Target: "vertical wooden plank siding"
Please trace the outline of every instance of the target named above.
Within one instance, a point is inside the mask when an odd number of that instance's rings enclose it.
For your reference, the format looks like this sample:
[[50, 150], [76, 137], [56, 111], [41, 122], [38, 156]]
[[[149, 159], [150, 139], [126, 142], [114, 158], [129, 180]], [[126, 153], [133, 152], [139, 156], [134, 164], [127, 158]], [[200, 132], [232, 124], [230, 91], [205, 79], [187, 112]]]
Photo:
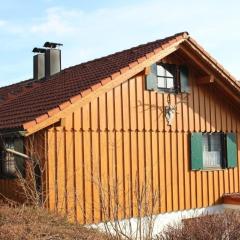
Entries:
[[58, 161], [57, 174], [58, 196], [58, 206], [57, 204], [58, 209], [57, 209], [59, 213], [64, 214], [66, 214], [66, 194], [67, 196], [66, 187], [66, 168], [65, 164], [64, 145], [64, 132], [62, 127], [58, 127], [56, 130], [57, 138], [57, 157]]
[[55, 141], [55, 129], [53, 128], [49, 130], [48, 135], [48, 162], [49, 180], [49, 189], [48, 187], [49, 193], [49, 209], [52, 210], [57, 210], [56, 206], [57, 204], [57, 197], [58, 191], [57, 191], [56, 170], [57, 169], [56, 162], [55, 150], [56, 146]]
[[119, 86], [118, 87], [114, 89], [114, 93], [115, 103], [114, 108], [115, 132], [115, 139], [116, 137], [115, 144], [115, 153], [116, 159], [115, 157], [116, 184], [117, 188], [116, 195], [117, 202], [116, 207], [116, 214], [119, 219], [125, 218], [124, 217], [124, 210], [123, 212], [124, 206], [124, 172], [123, 151], [123, 121], [122, 114], [123, 110], [122, 101], [122, 88], [123, 87]]
[[[158, 92], [150, 92], [145, 90], [145, 77], [140, 74], [109, 91], [65, 117], [62, 125], [48, 128], [45, 133], [45, 141], [47, 160], [46, 190], [49, 209], [63, 214], [67, 213], [70, 219], [83, 223], [99, 222], [115, 218], [124, 218], [146, 214], [139, 210], [139, 204], [146, 204], [154, 214], [187, 209], [205, 207], [221, 202], [221, 196], [225, 193], [239, 192], [240, 168], [240, 116], [231, 104], [221, 98], [214, 86], [203, 85], [197, 85], [194, 72], [190, 72], [190, 94], [169, 95]], [[233, 169], [224, 169], [209, 171], [191, 171], [189, 149], [189, 132], [205, 132], [203, 131], [232, 132], [237, 133], [238, 155], [238, 167]], [[0, 179], [0, 192], [12, 199], [20, 198], [18, 193], [11, 189], [17, 189], [17, 184], [15, 180]], [[168, 103], [177, 105], [177, 111], [172, 126], [167, 125], [164, 114], [164, 108]]]
[[99, 112], [98, 99], [93, 99], [95, 100], [91, 102], [91, 125], [92, 133], [91, 131], [92, 157], [92, 173], [93, 203], [93, 217], [94, 221], [98, 221], [97, 222], [101, 220], [100, 209], [100, 196], [99, 192], [100, 174], [100, 163], [99, 158], [100, 154], [100, 150], [99, 146], [100, 142], [100, 137], [98, 129], [99, 129]]
[[[66, 149], [65, 147], [66, 170], [66, 177], [67, 207], [67, 212], [68, 216], [71, 221], [75, 220], [76, 215], [75, 208], [76, 205], [75, 200], [75, 191], [76, 193], [74, 181], [75, 183], [75, 175], [74, 158], [73, 160], [74, 154], [74, 148], [73, 141], [76, 139], [73, 139], [73, 126], [74, 128], [73, 121], [73, 116], [71, 113], [66, 119], [65, 129], [64, 129]], [[58, 182], [58, 184], [62, 184], [60, 183]]]
[[[155, 213], [165, 212], [204, 207], [218, 203], [225, 192], [239, 192], [240, 168], [209, 171], [191, 171], [190, 167], [189, 140], [189, 132], [215, 131], [238, 132], [238, 160], [240, 164], [240, 130], [239, 115], [225, 102], [218, 97], [215, 89], [207, 85], [203, 87], [196, 84], [194, 72], [190, 72], [190, 78], [191, 94], [180, 94], [175, 96], [161, 93], [145, 91], [145, 76], [138, 75], [97, 98], [90, 103], [78, 109], [70, 116], [66, 116], [65, 126], [48, 129], [48, 135], [49, 203], [50, 209], [57, 207], [60, 212], [66, 212], [73, 211], [74, 218], [83, 223], [98, 222], [117, 217], [123, 218], [140, 215], [138, 208], [140, 193], [143, 186], [147, 185], [147, 191], [144, 200]], [[177, 104], [177, 112], [172, 126], [167, 126], [164, 114], [164, 108], [169, 100], [171, 104]], [[156, 203], [153, 202], [153, 197], [158, 191], [158, 199]], [[56, 186], [55, 182], [56, 178], [59, 182]], [[63, 189], [66, 183], [66, 191]]]
[[76, 218], [78, 222], [84, 223], [85, 221], [85, 212], [84, 208], [85, 196], [84, 192], [83, 169], [83, 152], [82, 150], [83, 146], [82, 125], [82, 113], [81, 109], [78, 109], [74, 114], [74, 126], [75, 136], [74, 140], [75, 152], [74, 157], [75, 155], [74, 163], [75, 161], [75, 177], [76, 183], [75, 181], [76, 189], [75, 195], [76, 203]]

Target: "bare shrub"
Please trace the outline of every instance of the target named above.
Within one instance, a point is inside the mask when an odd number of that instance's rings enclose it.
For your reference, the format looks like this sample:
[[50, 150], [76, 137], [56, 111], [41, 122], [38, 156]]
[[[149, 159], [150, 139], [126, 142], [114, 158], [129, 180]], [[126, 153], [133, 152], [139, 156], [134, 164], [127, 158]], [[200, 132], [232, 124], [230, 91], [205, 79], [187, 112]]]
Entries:
[[66, 218], [60, 217], [54, 214], [49, 214], [46, 210], [39, 208], [28, 207], [24, 206], [18, 207], [10, 207], [6, 205], [0, 204], [0, 240], [12, 239], [17, 240], [27, 240], [31, 239], [35, 240], [39, 239], [44, 240], [68, 240], [72, 239], [85, 240], [89, 239], [94, 240], [104, 240], [109, 239], [107, 236], [95, 230], [88, 229], [84, 227], [77, 224], [70, 224]]
[[[160, 199], [160, 193], [153, 185], [153, 179], [145, 177], [147, 176], [151, 176], [151, 172], [146, 172], [144, 177], [137, 171], [133, 172], [129, 175], [125, 175], [123, 179], [118, 177], [115, 155], [116, 150], [118, 147], [118, 142], [109, 142], [109, 148], [111, 152], [111, 169], [109, 169], [110, 181], [105, 180], [109, 180], [109, 176], [102, 175], [98, 178], [90, 173], [92, 184], [98, 189], [99, 194], [101, 217], [102, 224], [96, 225], [99, 230], [103, 230], [112, 238], [118, 239], [139, 240], [148, 240], [153, 239], [153, 233], [156, 220], [156, 215], [159, 211]], [[93, 154], [91, 154], [92, 159], [93, 161]], [[156, 163], [153, 163], [154, 168]]]
[[[149, 183], [142, 184], [140, 185], [137, 180], [132, 188], [132, 199], [130, 196], [130, 192], [124, 194], [130, 198], [126, 199], [128, 207], [124, 203], [119, 200], [119, 190], [122, 189], [121, 183], [116, 180], [111, 186], [109, 182], [107, 189], [100, 181], [95, 181], [94, 184], [97, 184], [100, 191], [100, 197], [102, 217], [105, 221], [101, 224], [97, 226], [99, 230], [103, 229], [110, 237], [118, 240], [123, 239], [133, 240], [137, 239], [142, 240], [148, 240], [153, 239], [153, 231], [156, 217], [154, 214], [154, 209], [156, 209], [159, 199], [159, 195], [157, 191], [153, 191], [151, 184]], [[134, 218], [132, 213], [135, 212]]]
[[158, 240], [173, 240], [177, 239], [182, 240], [204, 240], [202, 239], [215, 240], [221, 239], [224, 240], [239, 239], [240, 233], [240, 212], [235, 210], [236, 211], [230, 210], [226, 210], [225, 212], [217, 214], [209, 215], [202, 215], [198, 217], [190, 219], [186, 219], [182, 221], [182, 223], [172, 226], [167, 226], [164, 231], [161, 232], [157, 237]]
[[32, 205], [36, 207], [45, 207], [48, 199], [48, 195], [46, 191], [47, 190], [45, 185], [46, 163], [44, 151], [44, 135], [40, 134], [36, 137], [34, 135], [28, 138], [28, 142], [25, 145], [25, 150], [28, 156], [25, 160], [25, 176], [19, 171], [16, 172], [18, 189], [17, 187], [16, 191], [25, 204]]

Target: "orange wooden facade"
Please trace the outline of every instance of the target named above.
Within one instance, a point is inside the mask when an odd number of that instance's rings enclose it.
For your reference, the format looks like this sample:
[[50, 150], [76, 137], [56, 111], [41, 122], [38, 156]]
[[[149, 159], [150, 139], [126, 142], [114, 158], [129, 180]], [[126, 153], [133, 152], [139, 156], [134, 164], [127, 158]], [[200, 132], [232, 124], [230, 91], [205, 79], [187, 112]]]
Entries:
[[[109, 91], [101, 95], [85, 105], [66, 115], [60, 125], [54, 125], [45, 130], [45, 150], [48, 164], [46, 173], [49, 209], [68, 215], [82, 223], [100, 222], [113, 217], [114, 207], [114, 202], [118, 202], [117, 216], [123, 218], [138, 215], [137, 202], [137, 192], [144, 185], [148, 186], [148, 204], [152, 205], [154, 214], [209, 206], [220, 202], [223, 193], [240, 192], [240, 116], [233, 104], [221, 92], [214, 84], [197, 84], [198, 68], [190, 66], [190, 94], [182, 93], [176, 95], [156, 92], [145, 90], [145, 73], [142, 72]], [[233, 132], [238, 134], [238, 167], [231, 169], [222, 169], [211, 171], [190, 171], [190, 164], [189, 133], [194, 132]], [[177, 111], [172, 126], [167, 125], [163, 111], [164, 107], [170, 103], [177, 106]], [[0, 180], [1, 193], [6, 193], [14, 187], [14, 180]], [[157, 202], [153, 204], [153, 196], [155, 192], [159, 194]], [[175, 62], [175, 56], [166, 59], [166, 61]], [[107, 194], [102, 202], [103, 192]]]
[[[98, 222], [106, 219], [106, 211], [110, 216], [114, 210], [114, 204], [110, 202], [116, 200], [119, 204], [118, 215], [121, 218], [138, 215], [136, 188], [146, 184], [148, 188], [148, 199], [152, 199], [155, 192], [159, 193], [158, 201], [153, 206], [153, 213], [160, 213], [195, 208], [206, 207], [220, 202], [223, 193], [239, 192], [240, 168], [215, 170], [211, 171], [190, 171], [190, 164], [189, 133], [194, 131], [199, 132], [237, 132], [240, 140], [240, 117], [229, 102], [220, 95], [214, 85], [197, 85], [196, 81], [197, 69], [192, 68], [190, 72], [191, 93], [174, 95], [153, 92], [145, 90], [145, 75], [142, 73], [107, 92], [65, 117], [64, 126], [53, 127], [48, 130], [48, 153], [49, 205], [50, 209], [56, 208], [61, 212], [70, 214], [82, 223]], [[172, 105], [177, 104], [177, 113], [171, 127], [167, 126], [163, 111], [169, 100]], [[108, 194], [104, 203], [109, 209], [103, 209], [101, 201], [103, 188]], [[240, 143], [238, 139], [238, 160], [240, 161]], [[114, 190], [117, 185], [117, 192], [114, 196]]]

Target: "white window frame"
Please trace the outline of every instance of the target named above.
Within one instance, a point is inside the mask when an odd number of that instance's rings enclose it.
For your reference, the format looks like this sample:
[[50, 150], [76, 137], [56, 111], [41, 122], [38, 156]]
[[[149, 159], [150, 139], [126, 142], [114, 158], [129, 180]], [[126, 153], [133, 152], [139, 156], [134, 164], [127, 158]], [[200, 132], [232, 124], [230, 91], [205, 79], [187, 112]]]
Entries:
[[[203, 169], [222, 169], [224, 164], [224, 146], [223, 141], [224, 135], [220, 133], [204, 133], [203, 136]], [[217, 140], [214, 140], [214, 136], [215, 138]]]
[[[159, 63], [157, 65], [157, 88], [164, 91], [171, 92], [176, 92], [178, 89], [178, 70], [177, 65], [173, 64], [169, 64]], [[175, 71], [176, 72], [172, 73], [166, 68], [168, 67], [172, 68], [174, 69], [175, 67]], [[172, 80], [172, 86], [170, 87], [168, 87], [168, 80]], [[164, 83], [161, 87], [159, 84], [159, 80], [163, 80], [164, 82]]]

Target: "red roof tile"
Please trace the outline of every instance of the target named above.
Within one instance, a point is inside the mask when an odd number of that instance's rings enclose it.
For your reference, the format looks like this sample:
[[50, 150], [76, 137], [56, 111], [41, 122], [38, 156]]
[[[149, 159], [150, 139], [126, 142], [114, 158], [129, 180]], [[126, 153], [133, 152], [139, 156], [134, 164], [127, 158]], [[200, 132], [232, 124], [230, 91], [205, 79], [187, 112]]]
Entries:
[[24, 81], [0, 88], [0, 104], [7, 101], [8, 100], [12, 99], [18, 96], [18, 94], [22, 93], [24, 89], [28, 89], [34, 86], [34, 82], [33, 79], [29, 79]]

